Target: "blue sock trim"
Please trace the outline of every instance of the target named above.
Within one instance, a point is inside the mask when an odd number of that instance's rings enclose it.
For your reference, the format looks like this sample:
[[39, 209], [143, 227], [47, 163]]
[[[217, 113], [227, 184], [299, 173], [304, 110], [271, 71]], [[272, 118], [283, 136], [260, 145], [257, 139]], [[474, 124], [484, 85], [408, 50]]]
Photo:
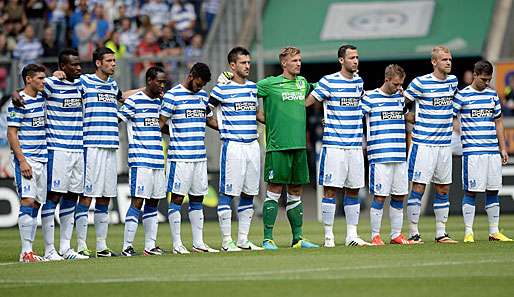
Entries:
[[144, 214], [153, 213], [157, 211], [157, 207], [156, 207], [145, 205], [144, 208], [143, 212]]
[[499, 196], [497, 195], [493, 195], [495, 196], [486, 196], [486, 206], [493, 204], [499, 204]]
[[232, 198], [230, 196], [223, 194], [220, 193], [218, 199], [218, 206], [230, 206], [231, 204]]
[[411, 191], [410, 196], [409, 196], [407, 205], [410, 206], [421, 206], [421, 199], [423, 194], [419, 192], [413, 191]]
[[448, 194], [442, 194], [436, 193], [435, 196], [433, 203], [433, 207], [434, 209], [438, 209], [449, 208], [449, 199]]
[[238, 203], [238, 208], [248, 206], [253, 206], [253, 196], [252, 198], [246, 197], [240, 197], [239, 204]]
[[344, 199], [344, 203], [345, 207], [347, 205], [358, 205], [359, 203], [359, 199], [357, 197], [345, 196]]
[[380, 202], [375, 199], [373, 199], [371, 203], [371, 208], [379, 209], [379, 210], [383, 209], [384, 205], [384, 203], [382, 202]]
[[27, 215], [32, 217], [32, 213], [33, 211], [32, 207], [28, 206], [26, 206], [20, 205], [19, 212], [19, 217], [24, 216], [22, 215]]
[[95, 213], [107, 213], [108, 211], [108, 205], [106, 205], [96, 204], [95, 207]]
[[196, 210], [202, 210], [203, 208], [203, 206], [201, 202], [191, 202], [190, 200], [189, 205], [188, 211], [190, 212]]
[[33, 207], [32, 209], [32, 213], [31, 215], [33, 218], [37, 218], [39, 210], [39, 208], [37, 207]]
[[475, 197], [471, 196], [465, 194], [463, 197], [462, 203], [463, 205], [466, 204], [473, 206], [475, 206]]
[[89, 208], [90, 207], [79, 203], [78, 203], [76, 207], [76, 213], [79, 213], [88, 212]]
[[137, 219], [138, 220], [141, 214], [141, 210], [138, 209], [132, 206], [131, 205], [127, 211], [126, 217], [133, 217]]
[[45, 210], [55, 209], [57, 205], [54, 201], [50, 200], [47, 200], [43, 206], [42, 207], [43, 212]]
[[76, 204], [76, 202], [71, 200], [66, 199], [62, 199], [60, 203], [60, 209], [67, 209], [72, 207], [75, 208]]
[[180, 204], [170, 203], [168, 209], [168, 215], [172, 213], [176, 212], [178, 211], [179, 213], [181, 209], [181, 205]]
[[403, 201], [392, 199], [390, 201], [390, 206], [397, 209], [403, 209]]
[[336, 198], [332, 198], [324, 197], [326, 198], [322, 198], [322, 203], [332, 204], [336, 204]]

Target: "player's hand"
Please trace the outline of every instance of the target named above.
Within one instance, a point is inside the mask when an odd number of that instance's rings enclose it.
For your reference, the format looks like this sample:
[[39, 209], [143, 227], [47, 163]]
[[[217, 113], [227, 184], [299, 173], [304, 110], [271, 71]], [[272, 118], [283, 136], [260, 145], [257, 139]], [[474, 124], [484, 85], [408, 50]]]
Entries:
[[509, 157], [509, 156], [506, 150], [501, 150], [502, 163], [504, 165], [506, 165], [508, 161]]
[[13, 93], [11, 95], [11, 99], [14, 106], [19, 107], [25, 107], [25, 103], [23, 98], [21, 96], [17, 91], [13, 91]]
[[58, 71], [53, 72], [53, 76], [60, 80], [62, 80], [66, 78], [66, 74], [62, 71], [58, 70]]
[[226, 84], [230, 83], [231, 80], [234, 76], [232, 72], [226, 71], [220, 74], [217, 80], [217, 83], [222, 84]]
[[32, 177], [32, 169], [31, 167], [25, 159], [24, 161], [20, 161], [20, 167], [22, 176], [28, 179], [31, 179]]

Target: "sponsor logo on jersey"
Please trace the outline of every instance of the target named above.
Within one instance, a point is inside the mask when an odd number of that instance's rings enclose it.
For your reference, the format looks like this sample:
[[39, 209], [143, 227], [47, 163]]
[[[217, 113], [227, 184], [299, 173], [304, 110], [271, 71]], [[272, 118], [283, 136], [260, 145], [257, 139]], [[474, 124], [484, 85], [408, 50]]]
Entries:
[[36, 118], [32, 118], [32, 126], [35, 127], [41, 127], [45, 125], [45, 117], [34, 117]]
[[187, 119], [188, 118], [205, 118], [206, 116], [206, 111], [203, 109], [187, 109], [185, 113]]
[[103, 102], [107, 102], [111, 103], [116, 102], [116, 96], [112, 95], [114, 94], [104, 93], [98, 93], [97, 96], [98, 101]]
[[80, 107], [82, 102], [81, 100], [83, 100], [80, 98], [68, 98], [63, 100], [63, 107], [67, 108]]
[[145, 118], [144, 121], [144, 126], [159, 126], [159, 120], [156, 118]]
[[282, 100], [285, 101], [291, 101], [304, 100], [305, 98], [303, 93], [299, 92], [283, 92], [282, 95]]
[[340, 98], [340, 104], [341, 106], [356, 107], [359, 105], [359, 97], [342, 97], [344, 98]]
[[494, 113], [494, 110], [492, 109], [474, 109], [472, 110], [471, 111], [471, 117], [474, 118], [489, 118], [493, 117]]
[[235, 111], [255, 111], [256, 109], [256, 103], [254, 102], [236, 102], [235, 104], [234, 102], [234, 107]]
[[433, 106], [448, 106], [452, 105], [452, 97], [436, 97], [438, 98], [433, 98]]
[[381, 119], [384, 120], [402, 120], [403, 118], [403, 113], [400, 111], [385, 111], [381, 112]]

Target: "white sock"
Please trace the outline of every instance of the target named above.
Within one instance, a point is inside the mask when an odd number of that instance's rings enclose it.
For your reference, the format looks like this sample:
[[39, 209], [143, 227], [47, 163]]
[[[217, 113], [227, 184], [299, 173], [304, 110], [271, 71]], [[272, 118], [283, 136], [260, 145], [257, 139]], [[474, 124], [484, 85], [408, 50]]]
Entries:
[[42, 224], [42, 228], [43, 238], [45, 246], [45, 256], [49, 255], [53, 251], [55, 250], [54, 242], [55, 224], [55, 215], [56, 203], [48, 199], [42, 207], [41, 216]]
[[403, 201], [402, 201], [391, 199], [390, 204], [389, 213], [391, 228], [391, 239], [395, 238], [401, 235], [401, 231], [403, 223]]
[[360, 211], [360, 205], [359, 201], [357, 197], [353, 197], [345, 196], [344, 201], [344, 207], [345, 215], [347, 226], [347, 238], [352, 239], [358, 237], [357, 231], [357, 227], [359, 219]]
[[463, 199], [462, 206], [462, 210], [465, 228], [465, 233], [466, 235], [472, 233], [473, 233], [473, 228], [475, 213], [475, 197], [470, 196], [465, 194]]
[[108, 205], [103, 205], [95, 204], [94, 222], [95, 226], [96, 236], [96, 251], [102, 251], [107, 249], [106, 239], [108, 232], [108, 225], [109, 221], [108, 214]]
[[[32, 218], [31, 233], [30, 237], [31, 239], [31, 243], [33, 243], [35, 240], [37, 228], [38, 222], [37, 223], [38, 210], [40, 209], [36, 208], [33, 208]], [[32, 244], [30, 245], [32, 246]]]
[[[123, 250], [127, 249], [128, 247], [133, 246], [134, 239], [137, 231], [139, 220], [140, 214], [141, 216], [141, 211], [138, 209], [132, 206], [130, 206], [128, 210], [125, 218], [124, 235]], [[95, 213], [95, 217], [96, 219], [96, 215]]]
[[322, 199], [321, 209], [322, 211], [322, 222], [324, 226], [325, 239], [326, 238], [334, 238], [333, 229], [334, 220], [335, 216], [336, 208], [336, 198], [332, 198], [326, 197]]
[[60, 253], [63, 254], [71, 248], [70, 243], [71, 245], [71, 240], [73, 231], [74, 221], [74, 217], [76, 202], [64, 198], [61, 202], [59, 211], [60, 225]]
[[189, 205], [189, 214], [188, 212], [190, 223], [191, 223], [192, 233], [193, 246], [201, 246], [204, 244], [203, 237], [203, 230], [204, 220], [203, 207], [201, 202], [191, 202], [190, 200]]
[[239, 244], [243, 244], [247, 242], [252, 218], [254, 214], [254, 212], [253, 208], [249, 208], [242, 210], [238, 210], [238, 242]]
[[418, 225], [421, 209], [421, 200], [423, 193], [412, 191], [408, 199], [407, 206], [407, 215], [409, 222], [409, 236], [414, 236], [412, 235], [420, 234], [418, 229]]
[[489, 229], [489, 234], [499, 233], [499, 215], [500, 213], [499, 198], [496, 194], [495, 196], [486, 196], [486, 203], [485, 207], [487, 215], [488, 215]]
[[76, 208], [75, 215], [75, 222], [78, 246], [77, 251], [81, 251], [87, 249], [87, 245], [86, 241], [87, 239], [88, 221], [88, 217], [89, 207], [82, 204], [78, 203]]
[[444, 236], [446, 233], [446, 223], [448, 219], [449, 209], [449, 202], [447, 194], [440, 194], [436, 193], [435, 198], [433, 203], [434, 211], [436, 222], [436, 238]]
[[21, 243], [21, 253], [29, 252], [32, 251], [32, 231], [33, 227], [32, 208], [28, 206], [20, 206], [18, 221]]
[[384, 203], [379, 201], [375, 199], [373, 199], [371, 204], [370, 213], [371, 238], [375, 237], [376, 235], [380, 235], [381, 224], [383, 213], [383, 209]]
[[170, 203], [168, 211], [168, 218], [170, 226], [170, 230], [172, 239], [173, 246], [176, 247], [183, 245], [182, 241], [181, 240], [181, 215], [180, 211], [182, 206], [174, 203]]
[[158, 230], [157, 208], [148, 206], [145, 205], [143, 216], [143, 222], [145, 241], [145, 250], [150, 250], [156, 247], [156, 238]]
[[219, 195], [217, 211], [220, 228], [222, 236], [222, 242], [225, 243], [232, 241], [231, 232], [231, 215], [232, 217], [231, 203], [232, 197], [222, 194]]

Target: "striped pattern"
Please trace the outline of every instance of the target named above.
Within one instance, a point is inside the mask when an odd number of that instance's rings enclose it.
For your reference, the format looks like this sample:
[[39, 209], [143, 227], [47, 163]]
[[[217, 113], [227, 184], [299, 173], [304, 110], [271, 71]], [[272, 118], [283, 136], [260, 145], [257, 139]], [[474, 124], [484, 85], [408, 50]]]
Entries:
[[151, 98], [141, 91], [125, 99], [124, 103], [121, 107], [118, 113], [118, 117], [127, 123], [127, 128], [129, 145], [128, 158], [128, 163], [129, 167], [143, 167], [155, 169], [164, 169], [164, 158], [162, 144], [162, 136], [159, 124], [159, 112], [161, 103], [159, 98]]
[[206, 117], [213, 116], [208, 106], [208, 94], [202, 90], [194, 94], [180, 84], [166, 92], [164, 96], [160, 114], [169, 119], [168, 124], [170, 128], [170, 144], [168, 150], [168, 158], [172, 161], [197, 162], [206, 160], [205, 135]]
[[452, 101], [456, 91], [458, 82], [454, 75], [450, 75], [444, 80], [439, 80], [431, 74], [427, 74], [416, 78], [411, 82], [404, 94], [408, 100], [415, 101], [416, 107], [416, 112], [415, 116], [416, 120], [412, 134], [412, 139], [413, 143], [432, 145], [447, 146], [451, 145], [452, 123]]
[[37, 59], [43, 54], [43, 48], [41, 42], [35, 38], [29, 41], [23, 36], [21, 36], [17, 43], [14, 51], [13, 52], [13, 58], [20, 61], [20, 71], [25, 65], [33, 63], [37, 63]]
[[493, 89], [487, 88], [482, 91], [477, 91], [470, 86], [468, 86], [456, 94], [453, 104], [453, 112], [455, 116], [460, 115], [461, 128], [462, 132], [461, 137], [464, 155], [477, 154], [495, 154], [499, 153], [498, 139], [496, 133], [496, 127], [495, 120], [501, 117], [501, 105], [497, 93]]
[[311, 94], [319, 101], [323, 101], [325, 122], [322, 145], [324, 146], [344, 148], [356, 148], [362, 146], [363, 127], [362, 122], [362, 114], [359, 105], [363, 95], [363, 81], [357, 74], [351, 80], [344, 78], [339, 72], [322, 77], [318, 85]]
[[83, 152], [83, 120], [82, 97], [80, 84], [80, 80], [75, 80], [73, 83], [66, 80], [60, 80], [54, 77], [45, 78], [45, 93], [47, 105], [46, 124], [47, 145], [50, 150], [64, 150], [74, 152]]
[[196, 20], [196, 16], [193, 5], [189, 3], [185, 3], [181, 5], [173, 5], [171, 11], [171, 21], [175, 21], [175, 29], [179, 32], [183, 31], [189, 28], [192, 22]]
[[40, 162], [47, 162], [48, 156], [46, 140], [45, 121], [45, 101], [41, 93], [38, 93], [36, 98], [29, 96], [23, 91], [19, 93], [25, 102], [25, 107], [15, 107], [10, 101], [8, 108], [8, 118], [7, 122], [9, 127], [18, 127], [18, 137], [22, 152], [25, 157]]
[[217, 109], [217, 117], [221, 139], [248, 143], [256, 140], [258, 136], [257, 131], [256, 113], [258, 104], [257, 95], [257, 88], [255, 82], [247, 81], [242, 85], [232, 81], [227, 85], [220, 84], [216, 85], [210, 93], [211, 98], [216, 99], [220, 104], [220, 108]]
[[117, 101], [121, 94], [117, 84], [110, 76], [107, 81], [103, 81], [94, 74], [81, 75], [80, 79], [84, 101], [84, 147], [112, 148], [118, 148], [119, 142], [117, 108]]
[[366, 116], [367, 130], [367, 144], [368, 158], [371, 163], [383, 163], [402, 162], [406, 161], [405, 123], [403, 110], [404, 104], [404, 98], [400, 92], [390, 95], [386, 94], [378, 88], [367, 92], [360, 104], [364, 115]]

